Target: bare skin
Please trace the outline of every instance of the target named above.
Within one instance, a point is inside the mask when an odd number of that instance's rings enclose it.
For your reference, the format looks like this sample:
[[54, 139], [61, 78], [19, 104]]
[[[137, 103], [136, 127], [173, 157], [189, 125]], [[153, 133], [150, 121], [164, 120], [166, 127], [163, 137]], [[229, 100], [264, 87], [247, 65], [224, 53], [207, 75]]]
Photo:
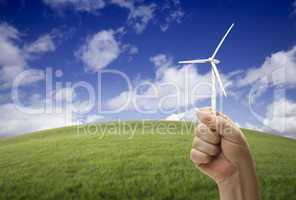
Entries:
[[218, 112], [216, 115], [211, 112], [209, 108], [203, 108], [198, 113], [198, 117], [200, 121], [196, 129], [196, 134], [193, 140], [191, 155], [191, 159], [201, 172], [212, 178], [217, 183], [219, 190], [220, 200], [260, 200], [258, 183], [256, 175], [255, 166], [248, 144], [242, 131], [224, 114]]

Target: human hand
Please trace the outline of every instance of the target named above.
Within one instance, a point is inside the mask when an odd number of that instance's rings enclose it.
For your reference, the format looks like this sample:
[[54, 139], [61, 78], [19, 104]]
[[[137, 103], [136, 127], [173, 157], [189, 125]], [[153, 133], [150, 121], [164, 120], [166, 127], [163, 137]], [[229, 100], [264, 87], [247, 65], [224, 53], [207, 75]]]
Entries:
[[248, 144], [244, 135], [240, 129], [235, 124], [235, 123], [222, 113], [217, 112], [215, 116], [208, 107], [198, 111], [198, 117], [200, 121], [196, 129], [196, 134], [193, 140], [191, 155], [191, 159], [196, 166], [205, 174], [212, 178], [218, 185], [221, 199], [259, 199], [259, 192], [254, 164]]

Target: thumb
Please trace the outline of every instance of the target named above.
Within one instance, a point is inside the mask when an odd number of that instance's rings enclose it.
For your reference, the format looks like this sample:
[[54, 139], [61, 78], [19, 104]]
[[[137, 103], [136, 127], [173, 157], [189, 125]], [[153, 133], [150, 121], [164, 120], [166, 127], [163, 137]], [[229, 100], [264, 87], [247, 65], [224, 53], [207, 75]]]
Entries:
[[200, 109], [197, 114], [200, 121], [201, 122], [207, 125], [212, 131], [216, 131], [217, 133], [221, 135], [222, 139], [224, 139], [237, 144], [245, 145], [246, 143], [245, 137], [241, 130], [238, 128], [232, 120], [222, 113], [218, 112], [215, 114], [209, 110], [207, 109]]

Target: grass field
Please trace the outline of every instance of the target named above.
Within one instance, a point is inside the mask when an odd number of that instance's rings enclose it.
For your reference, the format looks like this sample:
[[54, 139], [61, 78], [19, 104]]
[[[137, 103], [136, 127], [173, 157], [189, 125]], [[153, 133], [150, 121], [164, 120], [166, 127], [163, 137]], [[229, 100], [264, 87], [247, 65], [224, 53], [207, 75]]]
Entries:
[[[199, 172], [192, 164], [189, 158], [194, 126], [190, 123], [174, 122], [155, 122], [129, 122], [124, 124], [112, 123], [93, 126], [89, 128], [90, 133], [85, 133], [86, 127], [79, 128], [75, 127], [70, 127], [39, 132], [16, 137], [0, 139], [0, 199], [6, 200], [15, 199], [118, 199], [161, 199], [166, 200], [174, 199], [187, 200], [218, 199], [217, 186], [208, 178]], [[252, 149], [257, 165], [257, 169], [261, 187], [262, 199], [290, 200], [296, 197], [296, 140], [289, 139], [260, 133], [248, 130], [243, 130], [246, 135]]]

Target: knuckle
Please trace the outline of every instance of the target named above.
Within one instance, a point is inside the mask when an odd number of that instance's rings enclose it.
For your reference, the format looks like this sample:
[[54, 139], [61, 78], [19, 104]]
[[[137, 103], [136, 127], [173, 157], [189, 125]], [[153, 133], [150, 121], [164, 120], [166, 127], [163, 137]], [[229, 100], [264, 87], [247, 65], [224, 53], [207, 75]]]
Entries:
[[196, 146], [197, 149], [202, 152], [207, 154], [211, 155], [213, 154], [213, 150], [209, 144], [201, 140], [198, 140]]
[[213, 138], [212, 143], [216, 145], [220, 143], [221, 142], [221, 138], [220, 135], [215, 135]]
[[197, 127], [197, 134], [200, 135], [205, 135], [208, 131], [208, 129], [206, 125], [202, 123], [199, 123]]
[[191, 154], [190, 156], [193, 163], [197, 164], [201, 164], [208, 163], [210, 161], [210, 157], [203, 153], [194, 149], [191, 150]]
[[195, 159], [194, 152], [195, 151], [191, 150], [190, 154], [190, 158], [194, 163], [195, 161]]
[[217, 148], [216, 148], [212, 146], [211, 147], [210, 146], [208, 150], [209, 152], [208, 153], [213, 156], [217, 155], [218, 152]]
[[220, 116], [219, 116], [217, 120], [217, 126], [219, 131], [225, 131], [223, 130], [228, 129], [228, 131], [231, 127], [231, 124], [225, 120], [225, 119]]
[[217, 125], [218, 121], [217, 117], [213, 117], [213, 119], [211, 121], [211, 123], [210, 121], [208, 125], [209, 129], [210, 129], [214, 131], [217, 129]]
[[209, 163], [211, 159], [209, 156], [205, 155], [203, 157], [203, 163]]
[[197, 137], [196, 136], [193, 138], [192, 147], [196, 146], [197, 141]]
[[192, 161], [192, 162], [196, 163], [200, 163], [200, 157], [197, 153], [196, 150], [192, 149], [191, 152], [190, 157]]
[[207, 129], [207, 126], [203, 123], [199, 123], [197, 127], [198, 127], [198, 130], [202, 130]]
[[212, 144], [216, 144], [220, 143], [221, 138], [219, 134], [215, 131], [211, 130], [205, 125], [204, 124], [199, 126], [197, 132], [196, 131], [196, 136], [203, 140]]

